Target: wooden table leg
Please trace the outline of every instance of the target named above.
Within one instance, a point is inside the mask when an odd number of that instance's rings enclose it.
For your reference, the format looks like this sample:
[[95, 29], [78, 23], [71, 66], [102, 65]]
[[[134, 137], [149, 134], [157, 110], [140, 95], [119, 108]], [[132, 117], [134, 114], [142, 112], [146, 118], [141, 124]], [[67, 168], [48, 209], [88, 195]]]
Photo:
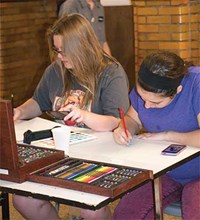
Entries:
[[155, 179], [154, 180], [154, 192], [155, 206], [156, 220], [163, 220], [162, 204], [162, 191], [161, 178], [159, 177]]

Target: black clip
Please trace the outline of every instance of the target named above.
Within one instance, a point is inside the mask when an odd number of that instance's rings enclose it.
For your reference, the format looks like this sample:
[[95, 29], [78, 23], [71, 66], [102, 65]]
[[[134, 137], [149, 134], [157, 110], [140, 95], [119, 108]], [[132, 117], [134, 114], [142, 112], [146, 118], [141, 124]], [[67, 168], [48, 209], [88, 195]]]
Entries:
[[[31, 130], [26, 130], [28, 131], [24, 132], [24, 136], [23, 143], [30, 144], [31, 144], [32, 141], [34, 141], [47, 138], [51, 138], [53, 136], [52, 133], [51, 129], [46, 129], [48, 130], [44, 130], [32, 132]], [[61, 126], [56, 126], [53, 128], [59, 127]]]

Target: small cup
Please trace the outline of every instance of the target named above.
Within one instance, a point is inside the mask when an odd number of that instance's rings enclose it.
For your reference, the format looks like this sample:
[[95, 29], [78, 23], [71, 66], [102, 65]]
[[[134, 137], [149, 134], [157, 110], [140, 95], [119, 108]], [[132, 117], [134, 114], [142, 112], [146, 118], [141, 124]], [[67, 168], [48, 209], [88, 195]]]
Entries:
[[65, 155], [69, 155], [69, 149], [70, 135], [71, 131], [70, 127], [66, 126], [61, 127], [53, 128], [52, 131], [54, 142], [55, 148], [59, 150], [63, 150], [65, 153]]

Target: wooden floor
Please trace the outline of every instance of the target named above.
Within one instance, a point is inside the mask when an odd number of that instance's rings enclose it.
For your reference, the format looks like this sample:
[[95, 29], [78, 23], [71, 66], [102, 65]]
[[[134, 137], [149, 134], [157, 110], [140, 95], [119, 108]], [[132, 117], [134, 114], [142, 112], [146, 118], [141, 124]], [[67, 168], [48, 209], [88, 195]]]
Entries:
[[[12, 205], [12, 201], [11, 196], [9, 196], [10, 206], [10, 220], [24, 220], [20, 214], [14, 209]], [[60, 205], [59, 212], [59, 214], [62, 220], [69, 220], [69, 206], [64, 205]], [[179, 218], [167, 215], [164, 215], [164, 220], [181, 220], [181, 218]], [[118, 201], [115, 202], [109, 205], [112, 211], [113, 211]], [[2, 219], [1, 214], [0, 215], [0, 219]], [[124, 220], [129, 220], [127, 219], [121, 219]], [[1, 206], [0, 208], [0, 213], [1, 211]], [[72, 211], [75, 212], [75, 210]], [[48, 220], [50, 220], [49, 218]], [[101, 220], [103, 220], [102, 218]]]

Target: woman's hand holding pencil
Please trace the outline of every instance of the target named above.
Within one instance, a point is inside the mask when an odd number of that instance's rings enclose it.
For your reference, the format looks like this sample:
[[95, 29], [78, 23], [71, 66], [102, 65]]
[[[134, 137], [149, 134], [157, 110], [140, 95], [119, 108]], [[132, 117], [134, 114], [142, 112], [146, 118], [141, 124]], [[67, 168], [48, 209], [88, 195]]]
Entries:
[[122, 108], [120, 106], [119, 111], [121, 119], [121, 121], [118, 128], [113, 132], [114, 139], [116, 143], [123, 145], [129, 145], [131, 140], [132, 140], [132, 137], [130, 133], [127, 129], [125, 119], [124, 113]]

